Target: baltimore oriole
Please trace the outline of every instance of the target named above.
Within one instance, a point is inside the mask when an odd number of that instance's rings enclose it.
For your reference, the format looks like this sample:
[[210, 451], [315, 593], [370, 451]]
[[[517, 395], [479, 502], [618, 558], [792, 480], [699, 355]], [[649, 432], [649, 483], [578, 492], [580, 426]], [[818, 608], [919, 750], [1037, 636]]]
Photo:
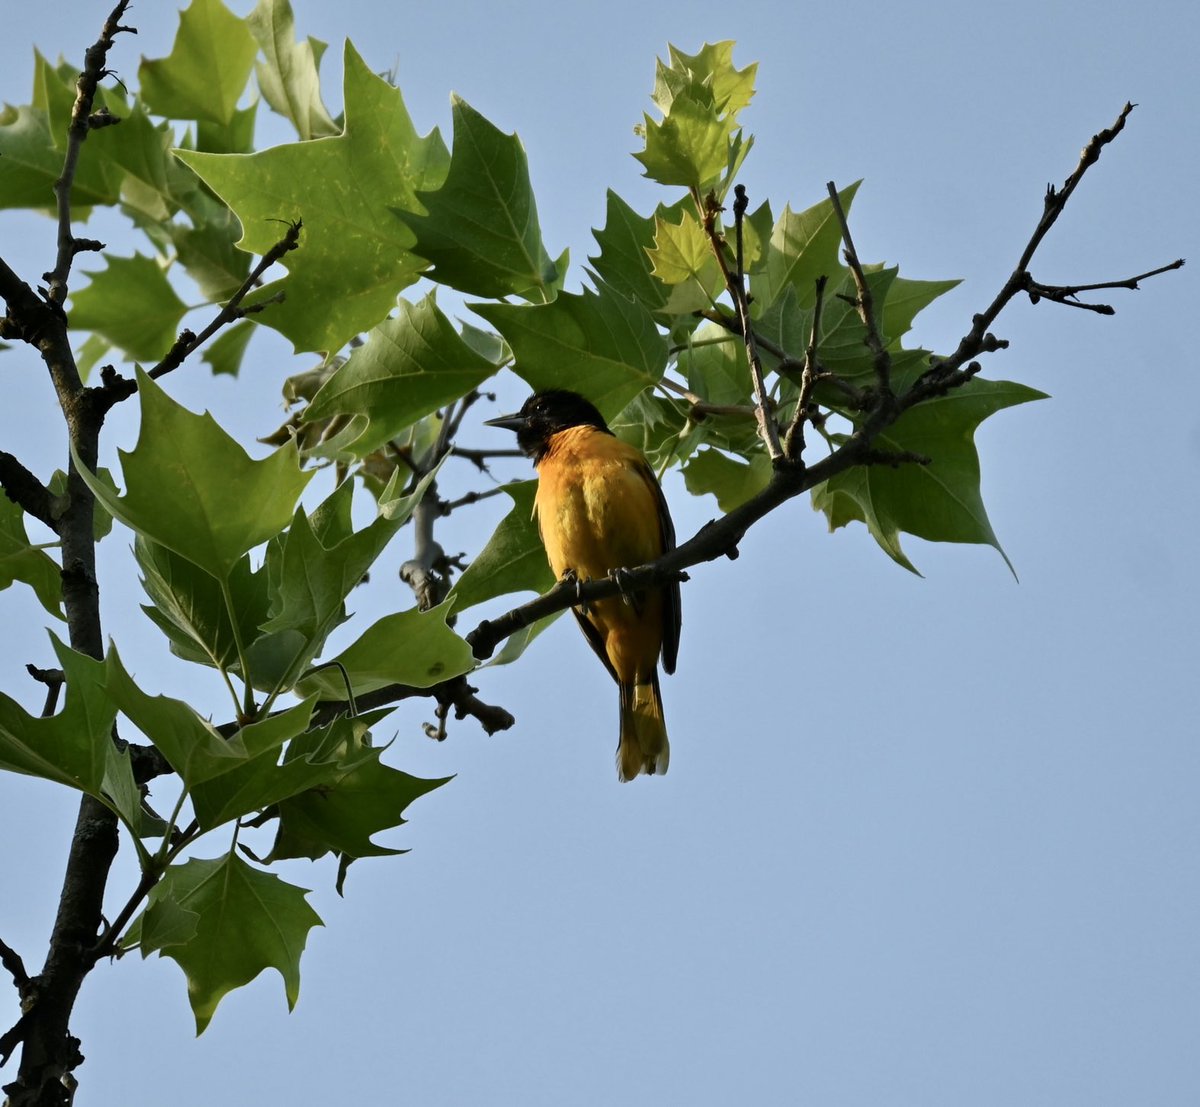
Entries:
[[[488, 425], [514, 430], [521, 450], [533, 459], [539, 477], [534, 512], [551, 569], [557, 577], [585, 581], [612, 575], [614, 571], [651, 562], [674, 547], [675, 537], [665, 498], [643, 453], [612, 435], [599, 411], [587, 399], [571, 391], [553, 390], [532, 395], [517, 413], [489, 420]], [[586, 638], [620, 689], [620, 738], [616, 759], [620, 781], [628, 781], [640, 774], [666, 773], [669, 761], [669, 745], [664, 721], [657, 668], [660, 654], [664, 671], [674, 673], [681, 623], [679, 584], [675, 582], [659, 589], [593, 601], [572, 609]]]

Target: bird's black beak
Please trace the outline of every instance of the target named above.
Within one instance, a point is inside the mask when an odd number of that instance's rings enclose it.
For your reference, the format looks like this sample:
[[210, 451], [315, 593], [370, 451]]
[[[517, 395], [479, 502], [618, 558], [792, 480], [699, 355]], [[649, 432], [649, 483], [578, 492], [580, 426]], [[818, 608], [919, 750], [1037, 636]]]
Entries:
[[509, 430], [516, 432], [526, 425], [526, 417], [519, 412], [500, 416], [486, 421], [485, 420], [484, 425]]

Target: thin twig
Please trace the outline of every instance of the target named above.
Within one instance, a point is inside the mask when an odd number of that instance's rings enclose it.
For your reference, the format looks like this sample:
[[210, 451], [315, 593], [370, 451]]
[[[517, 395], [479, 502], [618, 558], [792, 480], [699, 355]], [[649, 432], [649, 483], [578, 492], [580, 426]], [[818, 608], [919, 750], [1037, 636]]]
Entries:
[[718, 415], [753, 418], [757, 419], [758, 415], [757, 408], [750, 405], [730, 405], [712, 404], [685, 386], [667, 377], [663, 377], [656, 383], [661, 387], [674, 393], [688, 402], [689, 408], [688, 415], [698, 422], [710, 415]]
[[499, 485], [493, 488], [480, 491], [474, 491], [467, 493], [453, 501], [440, 501], [439, 508], [441, 514], [446, 517], [458, 508], [471, 505], [505, 492], [505, 485]]
[[[972, 328], [961, 340], [956, 350], [946, 358], [937, 360], [900, 401], [903, 409], [965, 383], [979, 368], [969, 363], [992, 344], [999, 343], [988, 330], [1001, 312], [1016, 295], [1028, 290], [1032, 282], [1029, 266], [1038, 247], [1054, 224], [1087, 171], [1099, 158], [1104, 147], [1113, 141], [1122, 130], [1134, 105], [1126, 103], [1113, 125], [1095, 134], [1084, 148], [1076, 166], [1060, 189], [1048, 184], [1044, 198], [1042, 214], [1013, 271], [987, 308], [974, 316]], [[1179, 268], [1180, 260], [1142, 277]]]
[[240, 304], [248, 294], [257, 287], [263, 274], [289, 252], [298, 247], [302, 223], [301, 219], [289, 224], [287, 232], [260, 260], [239, 288], [221, 309], [208, 326], [188, 342], [177, 341], [170, 352], [147, 374], [153, 379], [157, 379], [178, 368], [189, 355], [202, 345], [223, 326], [257, 310], [259, 305], [243, 309]]
[[54, 714], [57, 707], [58, 697], [66, 679], [65, 674], [62, 669], [42, 669], [32, 664], [27, 664], [26, 669], [32, 678], [47, 687], [47, 694], [41, 717], [48, 717]]
[[817, 351], [827, 277], [822, 274], [815, 283], [815, 302], [809, 342], [805, 352], [801, 373], [801, 384], [795, 411], [784, 440], [784, 452], [789, 459], [800, 460], [805, 450], [804, 426], [817, 376]]
[[1080, 293], [1109, 289], [1139, 290], [1139, 281], [1184, 267], [1185, 260], [1181, 258], [1170, 263], [1129, 278], [1096, 283], [1066, 286], [1046, 285], [1029, 278], [1025, 290], [1034, 305], [1044, 298], [1067, 306], [1080, 308], [1106, 315], [1115, 314], [1115, 309], [1109, 304], [1083, 302], [1077, 298]]
[[722, 210], [717, 200], [711, 194], [707, 201], [702, 201], [698, 193], [694, 193], [693, 198], [702, 216], [704, 229], [738, 314], [741, 335], [745, 345], [755, 400], [755, 413], [759, 426], [759, 432], [774, 463], [783, 457], [771, 403], [764, 382], [764, 376], [755, 333], [750, 323], [748, 298], [746, 293], [744, 272], [741, 267], [742, 248], [740, 244], [743, 219], [748, 202], [744, 186], [738, 184], [735, 188], [735, 230], [739, 243], [737, 247], [738, 268], [736, 273], [731, 271], [726, 260], [724, 240], [717, 228], [717, 217]]
[[97, 40], [85, 53], [85, 65], [76, 82], [77, 92], [68, 129], [67, 146], [62, 173], [54, 185], [58, 213], [57, 257], [54, 269], [45, 275], [48, 283], [47, 297], [49, 301], [60, 306], [64, 304], [68, 293], [68, 281], [73, 260], [80, 249], [72, 233], [71, 194], [82, 145], [93, 127], [107, 125], [114, 121], [112, 116], [94, 125], [91, 119], [93, 102], [100, 80], [111, 73], [105, 68], [108, 53], [117, 34], [123, 32], [136, 33], [135, 29], [121, 25], [120, 21], [131, 0], [120, 0], [109, 15]]
[[0, 963], [12, 976], [14, 984], [20, 991], [29, 984], [30, 980], [22, 959], [7, 943], [0, 939]]
[[449, 455], [453, 457], [460, 457], [473, 463], [482, 471], [486, 470], [486, 462], [493, 459], [502, 458], [518, 458], [526, 456], [523, 451], [517, 448], [499, 449], [480, 449], [461, 447], [454, 444], [449, 451]]
[[[804, 360], [795, 358], [780, 346], [756, 331], [755, 342], [757, 347], [779, 359], [778, 372], [783, 373], [802, 371]], [[838, 375], [822, 370], [820, 376], [821, 381], [829, 384], [843, 394], [855, 410], [862, 409], [865, 403], [865, 395], [863, 391]], [[742, 328], [739, 320], [714, 310], [706, 310], [698, 313], [701, 317], [713, 322], [741, 338]]]
[[[243, 308], [241, 304], [247, 294], [258, 286], [261, 276], [287, 253], [298, 247], [302, 222], [298, 220], [290, 225], [288, 231], [260, 260], [243, 283], [212, 320], [198, 335], [187, 329], [181, 331], [176, 341], [163, 359], [149, 371], [148, 376], [157, 380], [177, 368], [196, 350], [225, 325], [260, 310], [269, 303], [282, 301], [282, 292], [262, 303]], [[136, 382], [108, 368], [101, 375], [103, 385], [90, 391], [103, 412], [136, 393]]]
[[827, 188], [840, 228], [844, 246], [843, 256], [851, 270], [857, 293], [857, 299], [854, 304], [866, 330], [864, 342], [872, 356], [877, 385], [882, 396], [891, 396], [891, 358], [879, 330], [872, 294], [856, 250], [835, 183], [830, 181]]

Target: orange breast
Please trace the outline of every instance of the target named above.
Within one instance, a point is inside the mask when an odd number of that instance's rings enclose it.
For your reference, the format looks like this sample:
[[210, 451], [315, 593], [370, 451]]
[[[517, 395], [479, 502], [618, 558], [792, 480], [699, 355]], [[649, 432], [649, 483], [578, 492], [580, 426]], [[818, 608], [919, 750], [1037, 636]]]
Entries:
[[[560, 578], [570, 569], [582, 580], [604, 578], [613, 568], [630, 567], [651, 561], [663, 554], [663, 536], [653, 475], [639, 450], [592, 427], [576, 427], [556, 434], [538, 466], [539, 484], [534, 508], [552, 571]], [[590, 604], [584, 616], [600, 639], [592, 644], [603, 651], [618, 680], [624, 683], [648, 681], [655, 669], [663, 639], [662, 597], [659, 591], [640, 595], [632, 605], [619, 597]]]

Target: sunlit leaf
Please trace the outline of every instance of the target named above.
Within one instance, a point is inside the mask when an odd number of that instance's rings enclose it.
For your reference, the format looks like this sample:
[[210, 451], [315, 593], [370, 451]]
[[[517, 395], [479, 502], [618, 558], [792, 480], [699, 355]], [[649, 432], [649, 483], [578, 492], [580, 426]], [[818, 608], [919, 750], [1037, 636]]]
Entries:
[[247, 299], [258, 303], [282, 290], [287, 297], [258, 315], [256, 320], [283, 332], [299, 350], [335, 351], [353, 336], [372, 327], [388, 314], [401, 290], [415, 280], [425, 264], [412, 253], [415, 237], [393, 212], [416, 207], [416, 190], [434, 188], [443, 178], [449, 157], [437, 131], [420, 139], [397, 90], [372, 72], [350, 44], [346, 43], [344, 88], [346, 124], [342, 134], [319, 141], [281, 145], [250, 155], [222, 155], [180, 150], [178, 154], [235, 212], [244, 228], [240, 248], [262, 255], [283, 236], [286, 222], [303, 221], [300, 247], [286, 256], [287, 275]]
[[[474, 667], [474, 658], [468, 644], [445, 624], [451, 605], [445, 603], [426, 611], [413, 609], [384, 616], [373, 624], [351, 645], [334, 659], [346, 672], [357, 695], [395, 683], [418, 687], [427, 687], [467, 672]], [[320, 693], [323, 698], [343, 699], [346, 693], [340, 673], [325, 667], [307, 677], [297, 685], [302, 694]]]
[[204, 120], [227, 125], [234, 119], [238, 101], [246, 87], [258, 47], [245, 22], [236, 16], [219, 0], [192, 0], [188, 8], [180, 13], [179, 26], [170, 56], [159, 59], [143, 59], [138, 71], [141, 94], [154, 112], [170, 118]]
[[260, 0], [246, 22], [258, 42], [265, 60], [256, 64], [256, 74], [260, 90], [271, 108], [292, 122], [302, 140], [334, 135], [339, 129], [321, 101], [318, 68], [327, 44], [311, 37], [302, 42], [296, 41], [293, 14], [289, 0]]

